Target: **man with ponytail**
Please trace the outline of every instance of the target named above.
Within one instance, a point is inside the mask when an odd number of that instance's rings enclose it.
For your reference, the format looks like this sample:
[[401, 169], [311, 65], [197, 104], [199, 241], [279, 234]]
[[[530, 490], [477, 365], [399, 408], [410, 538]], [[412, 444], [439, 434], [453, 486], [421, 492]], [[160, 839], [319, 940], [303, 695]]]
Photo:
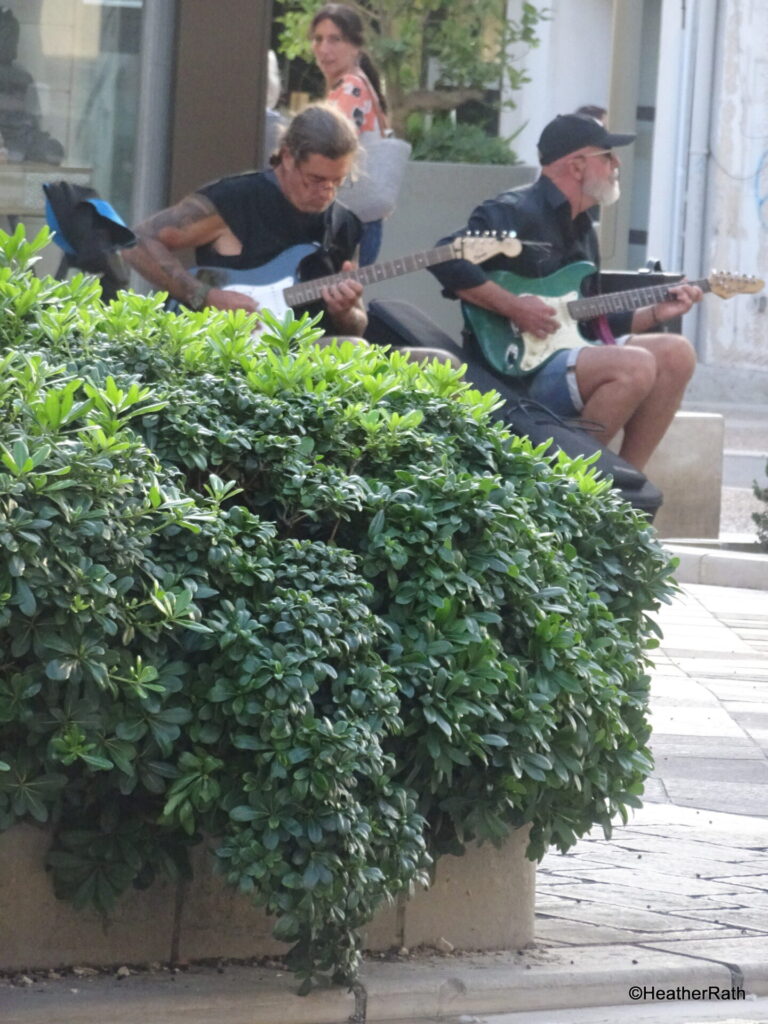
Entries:
[[[358, 148], [357, 135], [350, 121], [330, 104], [315, 104], [298, 114], [289, 126], [269, 170], [228, 176], [207, 184], [174, 205], [150, 217], [135, 228], [139, 243], [124, 254], [128, 262], [148, 281], [191, 309], [207, 308], [256, 310], [256, 302], [246, 293], [209, 285], [185, 267], [176, 252], [193, 247], [198, 266], [248, 271], [263, 267], [295, 246], [318, 245], [317, 253], [306, 258], [313, 266], [302, 265], [308, 279], [353, 268], [351, 260], [359, 241], [362, 226], [355, 216], [335, 201], [337, 190], [353, 168]], [[330, 333], [360, 336], [368, 323], [362, 302], [362, 284], [346, 279], [323, 291], [323, 328]]]

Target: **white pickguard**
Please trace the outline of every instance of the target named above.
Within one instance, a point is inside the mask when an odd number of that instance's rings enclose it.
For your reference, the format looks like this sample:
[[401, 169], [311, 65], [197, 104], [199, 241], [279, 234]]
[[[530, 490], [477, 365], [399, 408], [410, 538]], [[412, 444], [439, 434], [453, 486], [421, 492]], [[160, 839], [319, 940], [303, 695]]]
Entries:
[[223, 290], [236, 292], [246, 295], [254, 300], [260, 308], [269, 309], [277, 318], [282, 318], [289, 308], [285, 300], [284, 291], [295, 284], [295, 278], [288, 277], [268, 285], [253, 285], [241, 283], [234, 283], [225, 286]]
[[[525, 343], [525, 351], [520, 361], [520, 369], [524, 372], [534, 369], [551, 355], [560, 350], [584, 347], [590, 344], [580, 333], [576, 322], [571, 317], [567, 309], [568, 303], [579, 298], [577, 291], [559, 297], [537, 296], [544, 302], [556, 310], [556, 318], [560, 326], [555, 332], [542, 339], [528, 332], [521, 332]], [[517, 357], [517, 349], [510, 345], [508, 358], [512, 361]]]

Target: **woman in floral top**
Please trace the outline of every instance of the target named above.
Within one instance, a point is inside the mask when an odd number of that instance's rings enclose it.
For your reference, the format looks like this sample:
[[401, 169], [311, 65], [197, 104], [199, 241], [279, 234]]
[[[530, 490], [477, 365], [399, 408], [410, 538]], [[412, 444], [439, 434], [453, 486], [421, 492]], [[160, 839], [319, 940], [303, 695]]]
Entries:
[[[315, 59], [326, 80], [326, 98], [337, 105], [342, 112], [354, 122], [359, 132], [388, 131], [386, 115], [387, 106], [377, 70], [364, 49], [363, 23], [356, 11], [344, 4], [330, 3], [321, 8], [312, 20], [310, 36]], [[360, 266], [375, 262], [381, 245], [382, 220], [365, 222], [360, 245]]]

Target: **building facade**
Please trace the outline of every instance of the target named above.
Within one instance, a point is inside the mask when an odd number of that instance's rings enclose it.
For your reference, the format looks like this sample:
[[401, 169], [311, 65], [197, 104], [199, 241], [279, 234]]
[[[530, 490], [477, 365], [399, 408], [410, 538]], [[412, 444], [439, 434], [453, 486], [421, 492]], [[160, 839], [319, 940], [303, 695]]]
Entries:
[[[768, 129], [768, 63], [762, 42], [768, 32], [768, 0], [551, 0], [539, 47], [521, 56], [532, 80], [516, 109], [505, 113], [502, 134], [521, 129], [515, 144], [523, 158], [535, 163], [538, 131], [551, 117], [587, 103], [606, 107], [609, 126], [637, 132], [637, 143], [621, 151], [623, 199], [601, 217], [601, 244], [608, 267], [637, 269], [650, 260], [695, 279], [707, 277], [713, 269], [768, 278]], [[768, 400], [768, 345], [766, 341], [766, 295], [740, 295], [725, 303], [710, 297], [686, 319], [686, 330], [696, 344], [700, 363], [691, 393], [694, 397], [761, 402]]]
[[12, 223], [42, 216], [42, 182], [63, 179], [93, 186], [129, 223], [207, 180], [232, 171], [249, 169], [259, 163], [266, 91], [266, 62], [271, 14], [270, 0], [8, 0], [0, 12], [0, 210]]

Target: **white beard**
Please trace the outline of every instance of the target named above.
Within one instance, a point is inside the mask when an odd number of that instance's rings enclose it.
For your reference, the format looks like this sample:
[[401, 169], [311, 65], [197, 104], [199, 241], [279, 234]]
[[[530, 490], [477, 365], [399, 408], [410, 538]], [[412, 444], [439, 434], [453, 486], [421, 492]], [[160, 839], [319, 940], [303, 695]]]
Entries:
[[620, 197], [620, 186], [618, 178], [608, 180], [597, 180], [584, 183], [583, 192], [596, 203], [602, 207], [607, 207], [616, 203]]

